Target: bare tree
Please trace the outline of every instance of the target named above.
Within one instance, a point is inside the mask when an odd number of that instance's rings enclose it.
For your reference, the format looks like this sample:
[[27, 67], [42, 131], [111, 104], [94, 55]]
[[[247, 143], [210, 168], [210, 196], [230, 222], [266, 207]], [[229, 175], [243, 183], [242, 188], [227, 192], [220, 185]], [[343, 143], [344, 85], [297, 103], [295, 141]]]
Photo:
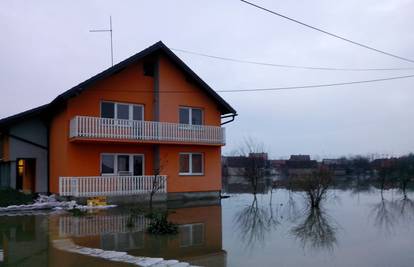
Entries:
[[293, 182], [296, 187], [301, 189], [305, 192], [306, 196], [309, 201], [309, 205], [314, 208], [319, 208], [321, 201], [327, 197], [328, 190], [332, 183], [332, 173], [328, 170], [324, 168], [320, 168], [309, 175], [305, 175], [294, 178]]
[[414, 177], [414, 154], [409, 154], [409, 155], [399, 158], [397, 164], [397, 177], [398, 185], [404, 196], [404, 198], [407, 198], [407, 194], [406, 191], [409, 183]]
[[164, 160], [161, 160], [157, 167], [156, 165], [153, 170], [153, 175], [154, 177], [151, 184], [151, 189], [149, 193], [149, 208], [151, 213], [153, 209], [153, 200], [154, 196], [161, 188], [165, 187], [166, 180], [165, 182], [162, 175], [163, 174], [161, 174], [168, 161]]
[[249, 137], [244, 139], [243, 144], [239, 149], [239, 155], [245, 157], [244, 167], [240, 171], [240, 175], [246, 178], [250, 183], [253, 189], [253, 193], [257, 193], [258, 183], [263, 180], [266, 175], [267, 160], [262, 156], [265, 152], [264, 151], [264, 145], [256, 141], [251, 137]]

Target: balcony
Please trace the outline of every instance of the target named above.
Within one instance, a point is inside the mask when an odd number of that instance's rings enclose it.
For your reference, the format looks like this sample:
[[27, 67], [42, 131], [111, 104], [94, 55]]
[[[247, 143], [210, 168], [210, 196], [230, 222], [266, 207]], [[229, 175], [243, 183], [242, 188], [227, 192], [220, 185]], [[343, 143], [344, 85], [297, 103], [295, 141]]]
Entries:
[[84, 197], [109, 196], [122, 196], [146, 194], [153, 190], [157, 193], [167, 193], [167, 176], [163, 175], [126, 176], [113, 175], [109, 176], [99, 176], [77, 177], [59, 177], [59, 195], [63, 196]]
[[72, 140], [97, 140], [104, 141], [111, 140], [150, 143], [167, 143], [190, 144], [225, 145], [225, 128], [214, 126], [192, 125], [162, 122], [128, 120], [81, 116], [75, 116], [70, 122], [70, 131], [69, 135]]

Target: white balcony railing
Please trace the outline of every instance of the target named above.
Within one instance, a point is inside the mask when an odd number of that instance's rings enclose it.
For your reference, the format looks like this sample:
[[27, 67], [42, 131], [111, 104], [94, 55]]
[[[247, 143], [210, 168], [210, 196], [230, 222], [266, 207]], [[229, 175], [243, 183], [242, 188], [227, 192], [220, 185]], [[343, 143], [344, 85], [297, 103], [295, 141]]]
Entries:
[[127, 120], [103, 118], [98, 117], [76, 116], [70, 121], [70, 138], [81, 137], [79, 138], [118, 139], [144, 141], [188, 142], [193, 143], [201, 143], [225, 145], [225, 129], [221, 127], [200, 125], [191, 125], [172, 123], [148, 121]]
[[145, 231], [150, 221], [143, 215], [132, 216], [128, 214], [119, 214], [115, 215], [98, 215], [90, 217], [59, 216], [59, 237], [75, 236], [79, 237], [118, 233], [124, 233]]
[[[153, 176], [155, 175], [146, 175], [144, 176], [101, 176], [79, 177], [60, 177], [59, 182], [59, 194], [62, 196], [87, 197], [104, 196], [122, 196], [144, 194], [151, 192], [153, 188], [157, 188], [156, 193], [167, 193], [167, 176], [163, 175]], [[154, 184], [154, 179], [156, 180]]]

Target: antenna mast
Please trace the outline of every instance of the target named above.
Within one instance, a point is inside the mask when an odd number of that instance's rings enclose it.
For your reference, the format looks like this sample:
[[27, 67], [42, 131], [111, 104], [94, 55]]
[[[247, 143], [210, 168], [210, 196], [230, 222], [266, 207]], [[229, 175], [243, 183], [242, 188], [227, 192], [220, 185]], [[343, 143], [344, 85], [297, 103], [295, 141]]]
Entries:
[[109, 29], [90, 30], [90, 32], [109, 32], [110, 34], [110, 40], [111, 56], [111, 66], [113, 66], [113, 39], [112, 20], [110, 15], [109, 25]]

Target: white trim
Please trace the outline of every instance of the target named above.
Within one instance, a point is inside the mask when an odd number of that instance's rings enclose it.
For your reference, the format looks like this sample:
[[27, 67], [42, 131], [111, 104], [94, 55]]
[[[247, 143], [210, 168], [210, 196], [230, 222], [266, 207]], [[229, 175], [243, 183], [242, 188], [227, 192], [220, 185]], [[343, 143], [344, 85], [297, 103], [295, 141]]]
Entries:
[[128, 120], [133, 120], [133, 107], [136, 106], [142, 107], [142, 116], [141, 121], [144, 121], [145, 115], [145, 106], [142, 104], [128, 103], [122, 102], [110, 101], [102, 100], [100, 103], [100, 117], [102, 117], [102, 103], [113, 103], [114, 105], [114, 118], [112, 119], [118, 119], [117, 112], [117, 106], [118, 104], [123, 105], [128, 105], [128, 116], [129, 116]]
[[[201, 111], [201, 123], [200, 125], [196, 124], [193, 125], [196, 125], [200, 126], [204, 125], [204, 109], [202, 108], [186, 106], [179, 106], [179, 120], [180, 118], [180, 109], [185, 109], [189, 110], [189, 121], [188, 125], [192, 125], [194, 124], [192, 122], [192, 115], [193, 109], [197, 109]], [[180, 124], [184, 124], [182, 123], [179, 121]]]
[[[141, 156], [142, 158], [142, 175], [145, 175], [145, 156], [144, 154], [128, 153], [101, 153], [100, 156], [100, 174], [103, 176], [109, 176], [118, 175], [118, 156], [120, 155], [124, 155], [129, 156], [129, 171], [131, 172], [131, 176], [134, 176], [133, 169], [133, 157], [136, 156]], [[102, 156], [104, 155], [110, 155], [114, 156], [114, 173], [102, 173]]]
[[[179, 161], [180, 161], [181, 155], [189, 155], [189, 172], [187, 173], [183, 173], [179, 171], [179, 175], [182, 176], [203, 176], [204, 174], [204, 153], [200, 152], [180, 152], [179, 155]], [[202, 172], [198, 173], [193, 173], [192, 159], [193, 155], [201, 155], [201, 168]], [[180, 162], [179, 163], [179, 169], [180, 167]]]

